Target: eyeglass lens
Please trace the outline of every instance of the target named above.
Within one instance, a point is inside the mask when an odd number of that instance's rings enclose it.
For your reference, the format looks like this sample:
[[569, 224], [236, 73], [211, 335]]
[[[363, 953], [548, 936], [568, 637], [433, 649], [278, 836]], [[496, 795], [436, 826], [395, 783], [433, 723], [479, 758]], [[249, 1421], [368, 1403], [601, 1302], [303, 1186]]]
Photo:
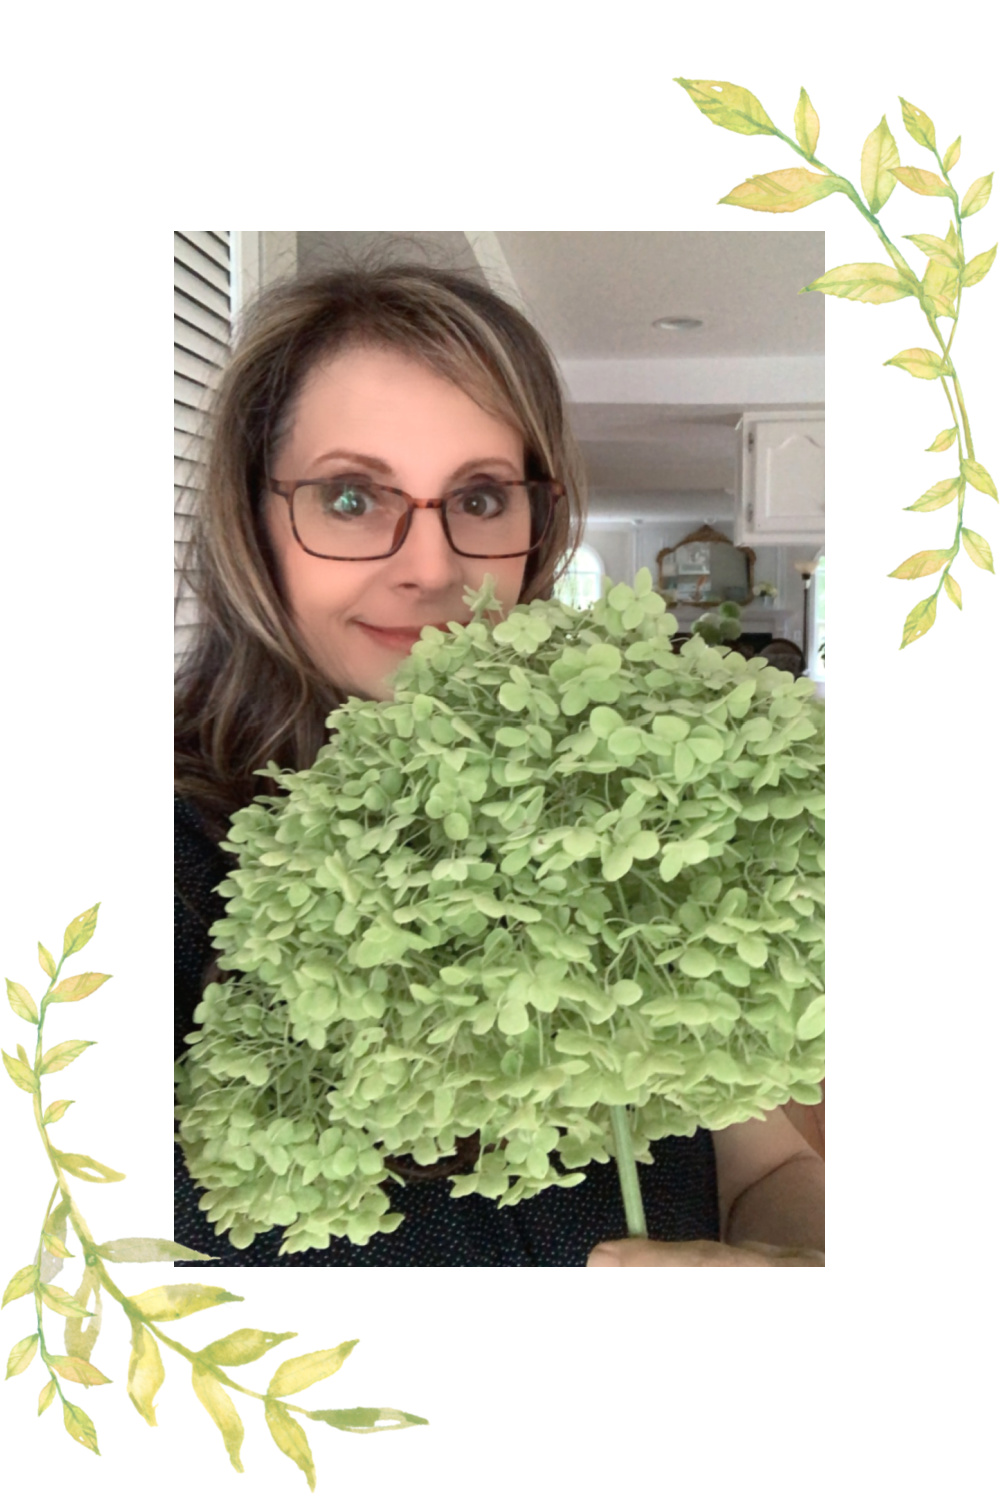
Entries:
[[[296, 486], [293, 501], [293, 522], [303, 547], [316, 554], [345, 559], [374, 558], [391, 552], [406, 516], [407, 506], [404, 497], [370, 481], [335, 479]], [[444, 508], [445, 529], [456, 551], [484, 557], [526, 553], [532, 546], [532, 510], [545, 526], [551, 501], [547, 484], [528, 482], [520, 483], [481, 482], [465, 487], [447, 498]]]

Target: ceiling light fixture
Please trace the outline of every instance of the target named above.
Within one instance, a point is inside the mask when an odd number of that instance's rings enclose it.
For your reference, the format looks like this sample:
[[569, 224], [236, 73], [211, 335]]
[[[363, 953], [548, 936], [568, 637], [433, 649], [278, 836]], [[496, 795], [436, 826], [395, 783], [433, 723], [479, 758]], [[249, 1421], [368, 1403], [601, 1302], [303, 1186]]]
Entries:
[[652, 327], [668, 331], [692, 331], [703, 326], [703, 320], [690, 317], [665, 317], [654, 320]]

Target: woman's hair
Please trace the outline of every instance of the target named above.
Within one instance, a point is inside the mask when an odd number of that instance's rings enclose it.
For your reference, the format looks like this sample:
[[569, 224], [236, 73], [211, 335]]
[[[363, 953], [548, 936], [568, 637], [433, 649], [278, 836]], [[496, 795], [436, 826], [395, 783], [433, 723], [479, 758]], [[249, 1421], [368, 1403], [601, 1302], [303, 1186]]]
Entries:
[[344, 697], [312, 664], [281, 597], [263, 518], [263, 502], [272, 456], [289, 429], [303, 383], [314, 367], [344, 349], [365, 346], [394, 349], [421, 361], [524, 436], [527, 478], [558, 478], [568, 490], [542, 545], [527, 557], [521, 601], [550, 596], [560, 566], [579, 543], [583, 521], [583, 470], [567, 426], [558, 375], [548, 347], [523, 314], [464, 272], [408, 263], [368, 264], [283, 282], [268, 289], [242, 317], [242, 332], [212, 404], [208, 463], [185, 570], [199, 609], [195, 640], [178, 673], [175, 702], [175, 788], [196, 803], [209, 829], [220, 837], [231, 813], [274, 784], [253, 773], [271, 760], [296, 770], [311, 764], [326, 736], [325, 719]]

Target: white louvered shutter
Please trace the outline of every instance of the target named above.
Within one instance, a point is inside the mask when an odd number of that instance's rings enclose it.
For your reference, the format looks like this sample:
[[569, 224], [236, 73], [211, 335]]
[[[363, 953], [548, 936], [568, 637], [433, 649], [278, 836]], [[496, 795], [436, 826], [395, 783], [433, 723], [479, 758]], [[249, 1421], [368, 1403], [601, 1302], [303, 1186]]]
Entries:
[[228, 355], [232, 316], [230, 231], [174, 231], [175, 292], [174, 297], [175, 411], [175, 666], [188, 647], [197, 615], [189, 584], [182, 575], [190, 533], [193, 502], [203, 481], [205, 458], [204, 414], [209, 394]]

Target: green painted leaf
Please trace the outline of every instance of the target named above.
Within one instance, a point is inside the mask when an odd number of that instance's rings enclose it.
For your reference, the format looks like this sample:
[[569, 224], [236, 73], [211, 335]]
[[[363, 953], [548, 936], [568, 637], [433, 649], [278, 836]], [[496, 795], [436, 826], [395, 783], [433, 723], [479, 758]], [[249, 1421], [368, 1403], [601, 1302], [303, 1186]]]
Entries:
[[975, 256], [965, 267], [961, 275], [961, 281], [963, 288], [977, 284], [983, 280], [991, 268], [996, 257], [998, 247], [996, 245], [989, 250]]
[[50, 1001], [66, 1002], [77, 1001], [92, 993], [112, 976], [104, 974], [88, 972], [62, 979], [49, 994]]
[[941, 569], [953, 554], [950, 549], [933, 549], [919, 552], [908, 558], [887, 576], [905, 579], [915, 579], [933, 574]]
[[961, 247], [933, 235], [917, 234], [904, 236], [911, 241], [927, 256], [931, 259], [940, 261], [946, 265], [959, 269], [963, 263], [962, 258]]
[[959, 273], [954, 267], [943, 264], [936, 260], [929, 260], [920, 288], [920, 300], [924, 310], [938, 316], [947, 316], [954, 317], [956, 313], [955, 300], [959, 287]]
[[99, 1455], [96, 1433], [93, 1423], [84, 1411], [68, 1402], [64, 1402], [63, 1407], [64, 1426], [71, 1437], [83, 1446]]
[[7, 1072], [14, 1083], [21, 1089], [27, 1092], [38, 1093], [40, 1089], [39, 1080], [29, 1065], [20, 1059], [12, 1057], [0, 1048], [0, 1054]]
[[215, 1376], [196, 1364], [192, 1371], [192, 1383], [196, 1394], [221, 1432], [232, 1466], [239, 1472], [244, 1472], [240, 1456], [240, 1451], [245, 1429], [238, 1412], [228, 1393]]
[[962, 543], [968, 555], [977, 566], [987, 571], [994, 572], [992, 552], [986, 539], [971, 529], [963, 527], [962, 534]]
[[38, 960], [41, 967], [45, 973], [50, 979], [54, 977], [57, 969], [57, 966], [51, 954], [40, 941], [37, 946], [38, 950]]
[[338, 1371], [359, 1341], [355, 1339], [342, 1343], [335, 1347], [301, 1356], [287, 1361], [280, 1365], [269, 1383], [267, 1394], [273, 1397], [284, 1397], [296, 1393]]
[[944, 577], [944, 589], [948, 596], [961, 611], [962, 607], [962, 592], [960, 586], [950, 573]]
[[64, 934], [63, 959], [79, 951], [88, 943], [96, 928], [97, 914], [100, 902], [74, 918], [67, 927]]
[[44, 1303], [53, 1311], [67, 1318], [73, 1317], [86, 1318], [90, 1316], [88, 1309], [82, 1303], [59, 1287], [49, 1283], [40, 1283], [39, 1289]]
[[897, 146], [884, 114], [879, 124], [868, 136], [863, 147], [860, 172], [862, 188], [872, 212], [877, 214], [889, 199], [896, 185], [893, 169], [898, 167], [900, 159]]
[[162, 1360], [155, 1336], [136, 1319], [131, 1319], [132, 1337], [127, 1386], [129, 1396], [136, 1409], [149, 1425], [156, 1426], [154, 1399], [165, 1378]]
[[63, 1169], [79, 1179], [93, 1183], [105, 1183], [124, 1180], [125, 1175], [98, 1162], [89, 1156], [76, 1153], [65, 1153], [56, 1151], [54, 1155]]
[[773, 213], [796, 211], [818, 201], [835, 192], [845, 191], [846, 185], [843, 180], [835, 176], [811, 172], [803, 168], [789, 168], [752, 177], [732, 190], [727, 196], [719, 200], [720, 204]]
[[912, 138], [919, 144], [932, 151], [936, 151], [936, 139], [934, 125], [928, 116], [916, 106], [899, 96], [905, 128]]
[[304, 1472], [311, 1490], [315, 1490], [315, 1468], [309, 1444], [304, 1431], [283, 1405], [268, 1398], [265, 1402], [265, 1416], [269, 1430], [278, 1448]]
[[38, 1410], [39, 1417], [51, 1404], [56, 1392], [56, 1383], [54, 1379], [50, 1379], [46, 1385], [42, 1388], [39, 1395]]
[[190, 1249], [172, 1240], [145, 1238], [123, 1238], [97, 1245], [97, 1253], [105, 1260], [117, 1263], [170, 1262], [181, 1259], [212, 1260], [217, 1258]]
[[685, 89], [696, 106], [712, 123], [728, 130], [747, 135], [758, 134], [776, 134], [776, 128], [754, 95], [742, 87], [725, 82], [712, 80], [690, 80], [675, 78], [675, 82]]
[[226, 1366], [237, 1366], [247, 1364], [256, 1360], [280, 1343], [296, 1336], [295, 1332], [271, 1333], [249, 1328], [244, 1328], [211, 1343], [199, 1352], [199, 1356], [207, 1363]]
[[245, 1300], [240, 1296], [229, 1293], [220, 1287], [198, 1284], [181, 1283], [154, 1288], [131, 1298], [131, 1302], [145, 1317], [155, 1321], [168, 1321], [185, 1317], [200, 1310], [227, 1302]]
[[332, 1410], [319, 1410], [306, 1413], [310, 1418], [342, 1430], [360, 1433], [395, 1430], [416, 1425], [428, 1425], [427, 1419], [390, 1408], [359, 1408]]
[[931, 452], [941, 452], [945, 451], [951, 447], [955, 441], [958, 431], [957, 427], [951, 427], [940, 432], [929, 447], [924, 451]]
[[932, 595], [918, 603], [908, 614], [905, 621], [900, 649], [914, 642], [926, 634], [935, 623], [936, 615], [936, 596]]
[[64, 1242], [59, 1236], [43, 1230], [42, 1243], [49, 1253], [61, 1259], [74, 1258], [73, 1253], [69, 1251]]
[[954, 371], [950, 363], [932, 351], [921, 348], [910, 348], [884, 362], [887, 365], [899, 367], [917, 378], [926, 379], [936, 379], [946, 375], [953, 375]]
[[873, 303], [886, 303], [914, 294], [915, 288], [895, 267], [879, 263], [850, 263], [832, 269], [802, 290], [806, 292], [817, 291], [851, 300]]
[[106, 1376], [86, 1360], [72, 1356], [49, 1355], [49, 1366], [58, 1375], [67, 1380], [87, 1386], [93, 1386], [111, 1382]]
[[975, 180], [968, 189], [961, 203], [960, 212], [962, 217], [966, 218], [979, 211], [988, 203], [991, 191], [993, 172]]
[[979, 463], [970, 459], [961, 459], [960, 466], [963, 477], [977, 490], [996, 500], [998, 498], [996, 486], [988, 471]]
[[41, 1074], [51, 1073], [63, 1069], [75, 1060], [90, 1046], [95, 1045], [93, 1041], [77, 1040], [69, 1040], [50, 1048], [43, 1056], [39, 1070]]
[[948, 148], [943, 159], [943, 167], [946, 172], [950, 172], [960, 159], [961, 147], [961, 137], [957, 137]]
[[23, 986], [8, 979], [6, 985], [9, 1004], [16, 1015], [34, 1024], [38, 1022], [38, 1009], [29, 991]]
[[958, 494], [961, 483], [959, 478], [941, 480], [924, 493], [918, 500], [904, 509], [914, 511], [932, 511], [942, 508], [955, 499]]
[[820, 125], [818, 116], [804, 88], [802, 87], [795, 111], [794, 120], [796, 138], [799, 145], [809, 156], [814, 156], [817, 147], [820, 133]]
[[47, 1126], [60, 1120], [74, 1101], [65, 1099], [61, 1099], [52, 1102], [45, 1110], [42, 1119], [43, 1125]]
[[948, 186], [938, 174], [922, 168], [900, 166], [892, 169], [894, 175], [899, 182], [912, 191], [924, 196], [951, 196], [951, 191]]
[[74, 1296], [80, 1307], [89, 1308], [93, 1297], [93, 1313], [85, 1318], [72, 1316], [67, 1318], [65, 1330], [65, 1348], [67, 1353], [89, 1361], [100, 1331], [103, 1317], [99, 1275], [97, 1266], [87, 1266]]
[[31, 1363], [38, 1348], [39, 1337], [37, 1332], [27, 1336], [14, 1345], [10, 1352], [7, 1363], [6, 1378], [8, 1379], [26, 1370]]

